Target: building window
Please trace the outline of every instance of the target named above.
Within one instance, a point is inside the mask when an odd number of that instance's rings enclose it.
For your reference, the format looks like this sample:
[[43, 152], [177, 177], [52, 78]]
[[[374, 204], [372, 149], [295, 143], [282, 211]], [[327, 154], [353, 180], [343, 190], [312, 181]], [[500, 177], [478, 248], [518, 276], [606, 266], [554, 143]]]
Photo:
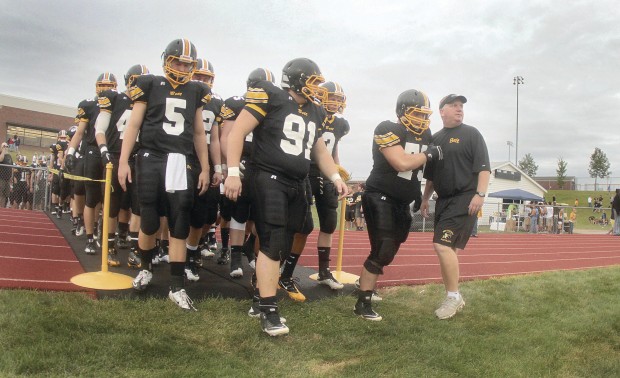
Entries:
[[38, 147], [46, 147], [56, 142], [57, 138], [57, 131], [51, 131], [43, 129], [19, 126], [8, 125], [7, 130], [7, 139], [15, 136], [15, 135], [19, 136], [22, 145]]

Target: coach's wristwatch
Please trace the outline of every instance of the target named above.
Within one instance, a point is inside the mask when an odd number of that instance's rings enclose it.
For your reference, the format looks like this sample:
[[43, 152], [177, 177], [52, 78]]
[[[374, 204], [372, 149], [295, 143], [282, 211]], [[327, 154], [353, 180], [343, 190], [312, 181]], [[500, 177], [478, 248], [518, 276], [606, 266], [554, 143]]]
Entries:
[[485, 197], [486, 195], [486, 193], [484, 192], [476, 192], [477, 195], [481, 197]]

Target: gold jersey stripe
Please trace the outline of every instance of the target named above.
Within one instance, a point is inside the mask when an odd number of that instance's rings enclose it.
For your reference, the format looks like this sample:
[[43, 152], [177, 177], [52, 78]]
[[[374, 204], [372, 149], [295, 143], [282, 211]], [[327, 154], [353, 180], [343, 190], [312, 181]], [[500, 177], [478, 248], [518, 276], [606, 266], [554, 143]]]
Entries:
[[99, 97], [98, 99], [98, 103], [99, 107], [103, 107], [106, 108], [110, 106], [111, 106], [111, 102], [109, 98], [105, 97]]
[[381, 147], [388, 147], [400, 143], [400, 138], [396, 135], [390, 132], [390, 133], [383, 135], [375, 135], [374, 137], [375, 143]]
[[130, 98], [133, 100], [143, 95], [144, 92], [138, 87], [134, 86], [135, 87], [131, 87], [129, 94]]
[[266, 116], [267, 113], [262, 109], [256, 105], [252, 104], [246, 104], [246, 107], [254, 110], [263, 116], [263, 117]]

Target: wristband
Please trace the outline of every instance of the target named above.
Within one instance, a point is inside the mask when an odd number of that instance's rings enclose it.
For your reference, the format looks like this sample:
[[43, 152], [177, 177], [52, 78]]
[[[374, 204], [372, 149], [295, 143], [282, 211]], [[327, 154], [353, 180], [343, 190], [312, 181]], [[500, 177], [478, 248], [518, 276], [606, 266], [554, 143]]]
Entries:
[[103, 144], [101, 145], [100, 146], [100, 150], [101, 154], [103, 154], [108, 151], [107, 145]]
[[222, 167], [219, 163], [218, 165], [214, 165], [214, 169], [215, 173], [222, 173]]
[[222, 171], [227, 171], [228, 168], [226, 164], [221, 164]]
[[231, 177], [239, 177], [240, 175], [240, 171], [239, 167], [228, 167], [228, 176]]
[[342, 178], [339, 173], [335, 173], [331, 175], [329, 179], [333, 182], [336, 182], [337, 180], [341, 180], [342, 182]]
[[67, 152], [67, 155], [73, 155], [75, 152], [75, 148], [71, 147], [70, 147]]

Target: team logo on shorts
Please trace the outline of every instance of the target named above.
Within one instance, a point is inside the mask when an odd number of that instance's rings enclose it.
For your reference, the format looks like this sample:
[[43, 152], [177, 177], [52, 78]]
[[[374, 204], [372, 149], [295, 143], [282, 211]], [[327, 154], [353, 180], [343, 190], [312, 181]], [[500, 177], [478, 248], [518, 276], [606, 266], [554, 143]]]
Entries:
[[442, 233], [441, 241], [442, 241], [450, 243], [453, 241], [451, 240], [454, 235], [453, 231], [449, 230], [443, 230]]

